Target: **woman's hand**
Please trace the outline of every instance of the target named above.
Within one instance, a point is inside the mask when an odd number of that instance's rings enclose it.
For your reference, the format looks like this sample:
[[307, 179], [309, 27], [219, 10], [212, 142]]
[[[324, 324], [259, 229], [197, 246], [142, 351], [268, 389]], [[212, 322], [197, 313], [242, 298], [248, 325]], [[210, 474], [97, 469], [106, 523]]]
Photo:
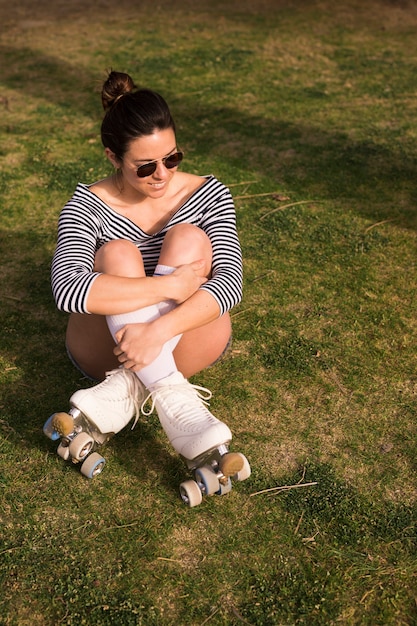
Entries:
[[140, 323], [129, 324], [125, 326], [116, 333], [117, 344], [113, 351], [122, 365], [127, 369], [134, 371], [138, 371], [153, 362], [160, 352], [165, 341], [156, 330], [152, 322]]
[[169, 298], [173, 300], [178, 304], [180, 304], [192, 296], [207, 280], [204, 274], [206, 265], [204, 260], [199, 260], [194, 262], [180, 266], [169, 276], [173, 279], [172, 293]]

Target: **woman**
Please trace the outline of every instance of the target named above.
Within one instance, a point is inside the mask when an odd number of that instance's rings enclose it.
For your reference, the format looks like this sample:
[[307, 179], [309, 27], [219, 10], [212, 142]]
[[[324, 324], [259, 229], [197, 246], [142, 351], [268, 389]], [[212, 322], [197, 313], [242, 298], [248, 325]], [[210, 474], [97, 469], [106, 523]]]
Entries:
[[230, 343], [231, 329], [229, 310], [241, 300], [242, 270], [241, 252], [236, 228], [233, 201], [229, 190], [212, 176], [201, 177], [177, 170], [184, 156], [177, 146], [174, 122], [164, 98], [152, 91], [136, 88], [129, 75], [112, 71], [103, 86], [102, 101], [105, 113], [100, 132], [106, 156], [115, 169], [112, 175], [91, 185], [80, 184], [60, 215], [57, 245], [52, 264], [52, 289], [58, 308], [70, 313], [66, 339], [68, 353], [74, 364], [92, 379], [105, 381], [93, 387], [78, 391], [70, 399], [71, 405], [80, 411], [102, 432], [118, 432], [132, 419], [147, 395], [151, 396], [162, 425], [173, 447], [188, 460], [201, 456], [208, 450], [231, 441], [230, 429], [210, 413], [202, 400], [201, 389], [186, 380], [219, 359]]

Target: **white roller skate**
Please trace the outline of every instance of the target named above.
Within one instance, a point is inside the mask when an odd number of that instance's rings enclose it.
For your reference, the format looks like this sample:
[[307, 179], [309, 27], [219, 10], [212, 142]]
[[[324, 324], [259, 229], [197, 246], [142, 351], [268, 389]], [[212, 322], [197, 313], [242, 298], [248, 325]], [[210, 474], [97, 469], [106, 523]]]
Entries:
[[133, 372], [121, 368], [107, 372], [105, 380], [96, 386], [76, 391], [70, 398], [71, 407], [68, 413], [54, 413], [46, 422], [43, 428], [44, 434], [54, 441], [61, 439], [56, 453], [65, 460], [70, 460], [74, 463], [82, 463], [80, 470], [84, 476], [91, 478], [100, 473], [104, 467], [105, 459], [93, 450], [107, 442], [114, 435], [123, 429], [133, 417], [138, 418], [141, 404], [145, 396], [145, 388], [138, 378]]
[[[232, 438], [232, 434], [228, 426], [213, 416], [206, 406], [212, 394], [209, 390], [190, 383], [178, 372], [177, 372], [152, 386], [148, 397], [142, 405], [142, 413], [147, 416], [156, 408], [160, 422], [172, 446], [184, 459], [189, 470], [194, 473], [195, 479], [183, 482], [180, 486], [180, 494], [183, 501], [191, 507], [201, 503], [203, 495], [224, 494], [230, 491], [232, 487], [231, 478], [240, 481], [250, 477], [250, 465], [242, 453], [229, 453], [228, 446]], [[149, 410], [145, 410], [145, 404], [149, 398], [153, 399]]]

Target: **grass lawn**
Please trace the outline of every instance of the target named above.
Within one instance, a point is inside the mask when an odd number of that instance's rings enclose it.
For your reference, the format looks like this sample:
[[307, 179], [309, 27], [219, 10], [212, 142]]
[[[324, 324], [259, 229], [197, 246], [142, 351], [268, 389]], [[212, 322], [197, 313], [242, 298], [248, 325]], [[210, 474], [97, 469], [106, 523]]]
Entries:
[[[151, 626], [412, 625], [417, 623], [416, 479], [417, 331], [416, 213], [417, 195], [417, 4], [411, 0], [343, 0], [239, 0], [80, 1], [17, 0], [0, 5], [0, 324], [0, 624], [18, 626]], [[190, 476], [168, 443], [155, 414], [120, 433], [102, 450], [108, 464], [101, 475], [90, 481], [56, 455], [55, 445], [42, 434], [43, 423], [53, 411], [67, 410], [70, 394], [87, 385], [67, 359], [63, 345], [67, 316], [56, 310], [50, 290], [49, 274], [58, 214], [79, 181], [90, 183], [111, 171], [100, 144], [100, 87], [109, 68], [130, 72], [137, 82], [161, 92], [172, 106], [186, 171], [215, 175], [230, 187], [235, 199], [245, 264], [244, 300], [233, 310], [234, 342], [230, 356], [192, 381], [213, 390], [212, 412], [231, 426], [234, 448], [249, 457], [253, 474], [226, 496], [206, 498], [200, 506], [188, 509], [178, 497], [178, 483]]]

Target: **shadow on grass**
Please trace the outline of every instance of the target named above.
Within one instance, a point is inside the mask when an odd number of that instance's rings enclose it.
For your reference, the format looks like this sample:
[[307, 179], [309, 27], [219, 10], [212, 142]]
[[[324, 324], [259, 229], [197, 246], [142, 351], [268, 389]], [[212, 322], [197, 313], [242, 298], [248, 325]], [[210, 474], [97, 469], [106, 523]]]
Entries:
[[[3, 330], [0, 336], [0, 412], [0, 433], [15, 442], [19, 447], [30, 450], [36, 448], [54, 453], [57, 445], [46, 438], [42, 431], [43, 424], [52, 412], [69, 410], [69, 397], [76, 389], [89, 387], [92, 383], [82, 377], [67, 358], [64, 343], [67, 315], [56, 310], [51, 296], [49, 279], [50, 255], [43, 236], [32, 232], [0, 232], [0, 261], [5, 279], [2, 283], [0, 296], [2, 303], [0, 322]], [[118, 461], [125, 466], [128, 473], [145, 477], [151, 471], [157, 473], [160, 481], [172, 491], [178, 487], [175, 481], [186, 477], [185, 465], [173, 455], [168, 442], [158, 442], [159, 422], [156, 413], [149, 418], [141, 417], [135, 430], [130, 432], [131, 423], [116, 437], [99, 451], [106, 457], [106, 448], [111, 448]]]
[[[374, 140], [354, 141], [344, 132], [328, 132], [309, 124], [292, 124], [279, 118], [271, 119], [243, 114], [228, 106], [211, 106], [192, 95], [180, 96], [170, 92], [169, 82], [162, 93], [171, 104], [180, 129], [179, 138], [181, 144], [204, 146], [206, 160], [220, 160], [229, 166], [246, 169], [275, 188], [289, 189], [299, 197], [338, 203], [372, 222], [393, 221], [401, 227], [417, 229], [417, 189], [416, 185], [417, 163], [415, 156], [407, 153], [399, 139], [382, 145], [377, 136]], [[99, 93], [105, 69], [102, 76], [63, 59], [41, 53], [28, 47], [19, 49], [3, 46], [0, 50], [3, 68], [3, 82], [6, 87], [21, 90], [23, 95], [44, 98], [62, 108], [64, 114], [85, 115], [101, 120]], [[158, 73], [169, 76], [172, 60], [168, 56], [161, 59], [156, 51], [154, 56], [147, 54], [147, 65], [158, 68]], [[58, 170], [44, 166], [52, 184], [59, 176]], [[14, 128], [9, 131], [18, 135], [21, 129]], [[323, 96], [310, 95], [312, 101]], [[131, 64], [136, 67], [139, 61], [133, 59]], [[63, 4], [56, 13], [63, 10]]]

